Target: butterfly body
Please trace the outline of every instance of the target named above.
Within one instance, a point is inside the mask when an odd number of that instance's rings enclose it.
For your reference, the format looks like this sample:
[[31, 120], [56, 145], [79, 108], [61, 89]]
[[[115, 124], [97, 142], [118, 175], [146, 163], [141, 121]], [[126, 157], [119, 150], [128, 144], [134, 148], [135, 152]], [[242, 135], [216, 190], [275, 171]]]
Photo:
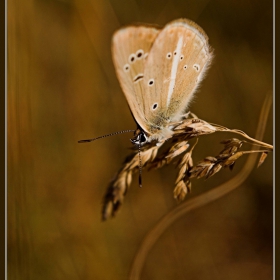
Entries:
[[120, 29], [113, 35], [112, 46], [113, 59], [119, 81], [127, 100], [132, 113], [145, 138], [149, 142], [154, 140], [161, 142], [171, 138], [173, 133], [173, 124], [181, 120], [187, 106], [191, 100], [211, 61], [212, 57], [212, 52], [208, 42], [208, 37], [201, 28], [190, 20], [180, 19], [167, 24], [162, 30], [153, 27], [139, 26], [131, 26]]

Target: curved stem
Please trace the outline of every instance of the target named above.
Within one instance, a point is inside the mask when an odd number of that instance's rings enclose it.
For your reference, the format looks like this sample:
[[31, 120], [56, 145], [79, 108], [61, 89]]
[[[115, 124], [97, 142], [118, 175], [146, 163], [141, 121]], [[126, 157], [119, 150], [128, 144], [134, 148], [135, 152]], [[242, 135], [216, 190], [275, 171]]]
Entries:
[[[250, 173], [254, 167], [255, 162], [257, 158], [257, 154], [254, 153], [249, 156], [244, 166], [240, 172], [234, 177], [232, 179], [209, 191], [192, 199], [188, 200], [180, 205], [170, 212], [165, 215], [148, 233], [144, 239], [133, 261], [129, 277], [129, 279], [134, 280], [140, 280], [140, 275], [142, 270], [147, 256], [153, 246], [166, 229], [178, 219], [192, 210], [196, 209], [205, 205], [220, 198], [236, 188], [243, 183]], [[271, 96], [266, 96], [259, 119], [258, 126], [256, 134], [256, 138], [261, 139], [263, 138], [263, 136], [267, 122], [268, 114], [272, 101]]]

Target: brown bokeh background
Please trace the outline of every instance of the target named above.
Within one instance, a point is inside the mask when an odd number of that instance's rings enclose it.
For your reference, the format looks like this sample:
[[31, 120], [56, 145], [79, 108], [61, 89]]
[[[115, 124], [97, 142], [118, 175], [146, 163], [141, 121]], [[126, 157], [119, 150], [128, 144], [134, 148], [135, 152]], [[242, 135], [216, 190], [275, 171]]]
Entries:
[[[215, 50], [215, 59], [190, 109], [202, 119], [232, 128], [239, 128], [254, 137], [260, 112], [266, 94], [272, 94], [273, 84], [273, 1], [261, 0], [228, 1], [216, 0], [189, 1], [185, 0], [71, 0], [32, 0], [28, 1], [8, 0], [8, 275], [10, 279], [127, 279], [132, 261], [144, 237], [163, 215], [176, 207], [172, 192], [177, 172], [172, 165], [159, 170], [143, 173], [143, 189], [138, 188], [137, 179], [133, 182], [120, 213], [112, 220], [101, 222], [101, 201], [107, 185], [121, 165], [131, 146], [128, 133], [88, 144], [77, 144], [78, 140], [97, 136], [125, 129], [134, 129], [135, 125], [116, 77], [111, 58], [110, 42], [113, 32], [122, 26], [135, 22], [154, 23], [163, 25], [174, 19], [182, 17], [191, 19], [200, 25], [209, 36], [211, 45]], [[257, 280], [272, 279], [273, 251], [273, 214], [272, 153], [262, 166], [254, 170], [244, 184], [228, 195], [179, 219], [158, 240], [146, 260], [141, 279], [252, 279]], [[223, 170], [208, 180], [195, 180], [189, 199], [212, 188], [236, 175], [245, 163], [245, 158], [238, 161], [233, 171]], [[219, 142], [233, 135], [220, 134], [201, 137], [194, 153], [194, 160], [198, 161], [206, 156], [218, 154], [222, 147]], [[264, 141], [272, 144], [273, 117], [271, 111]]]

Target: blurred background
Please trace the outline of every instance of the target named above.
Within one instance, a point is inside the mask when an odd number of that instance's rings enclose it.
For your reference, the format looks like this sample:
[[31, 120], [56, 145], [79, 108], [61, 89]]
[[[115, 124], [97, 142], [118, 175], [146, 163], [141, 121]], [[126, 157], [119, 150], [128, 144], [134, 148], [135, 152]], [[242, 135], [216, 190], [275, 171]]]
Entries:
[[[242, 130], [254, 138], [262, 105], [267, 94], [272, 94], [273, 84], [273, 1], [261, 0], [228, 1], [216, 0], [189, 1], [185, 0], [32, 0], [28, 1], [8, 0], [8, 275], [10, 279], [127, 279], [132, 262], [144, 237], [161, 218], [178, 205], [172, 197], [177, 170], [171, 165], [162, 169], [143, 173], [143, 189], [139, 188], [135, 177], [117, 218], [101, 223], [101, 202], [108, 184], [130, 151], [129, 133], [86, 144], [77, 144], [78, 140], [136, 127], [118, 82], [112, 62], [110, 45], [113, 32], [124, 25], [140, 22], [163, 25], [177, 18], [189, 18], [201, 26], [210, 38], [210, 45], [215, 49], [215, 59], [190, 108], [197, 116], [207, 121]], [[146, 260], [140, 279], [272, 279], [273, 251], [273, 208], [272, 153], [260, 168], [255, 168], [245, 183], [225, 197], [181, 217], [157, 241]], [[245, 162], [245, 157], [238, 161], [233, 171], [223, 170], [208, 180], [193, 180], [192, 191], [187, 200], [215, 187], [238, 174]], [[201, 137], [193, 155], [195, 162], [211, 155], [216, 156], [222, 148], [220, 141], [232, 137], [232, 134], [219, 133]], [[273, 144], [272, 124], [273, 119], [271, 111], [263, 141]]]

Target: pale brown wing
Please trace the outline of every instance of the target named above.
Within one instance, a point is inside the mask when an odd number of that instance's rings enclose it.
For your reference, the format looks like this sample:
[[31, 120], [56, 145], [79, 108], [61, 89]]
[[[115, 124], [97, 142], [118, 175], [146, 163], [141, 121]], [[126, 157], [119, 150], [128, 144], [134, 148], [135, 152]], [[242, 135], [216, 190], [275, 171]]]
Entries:
[[138, 26], [129, 26], [119, 30], [113, 35], [112, 44], [112, 48], [113, 60], [119, 82], [132, 112], [139, 125], [145, 130], [146, 128], [146, 121], [144, 113], [145, 95], [143, 87], [143, 83], [144, 67], [152, 45], [159, 31], [158, 29], [152, 27]]
[[168, 24], [164, 27], [156, 38], [146, 62], [143, 79], [145, 96], [144, 103], [144, 113], [149, 124], [148, 131], [160, 133], [170, 122], [178, 120], [192, 97], [199, 83], [202, 79], [206, 69], [210, 62], [212, 57], [210, 46], [208, 44], [208, 37], [200, 27], [191, 21], [187, 20], [177, 20]]

